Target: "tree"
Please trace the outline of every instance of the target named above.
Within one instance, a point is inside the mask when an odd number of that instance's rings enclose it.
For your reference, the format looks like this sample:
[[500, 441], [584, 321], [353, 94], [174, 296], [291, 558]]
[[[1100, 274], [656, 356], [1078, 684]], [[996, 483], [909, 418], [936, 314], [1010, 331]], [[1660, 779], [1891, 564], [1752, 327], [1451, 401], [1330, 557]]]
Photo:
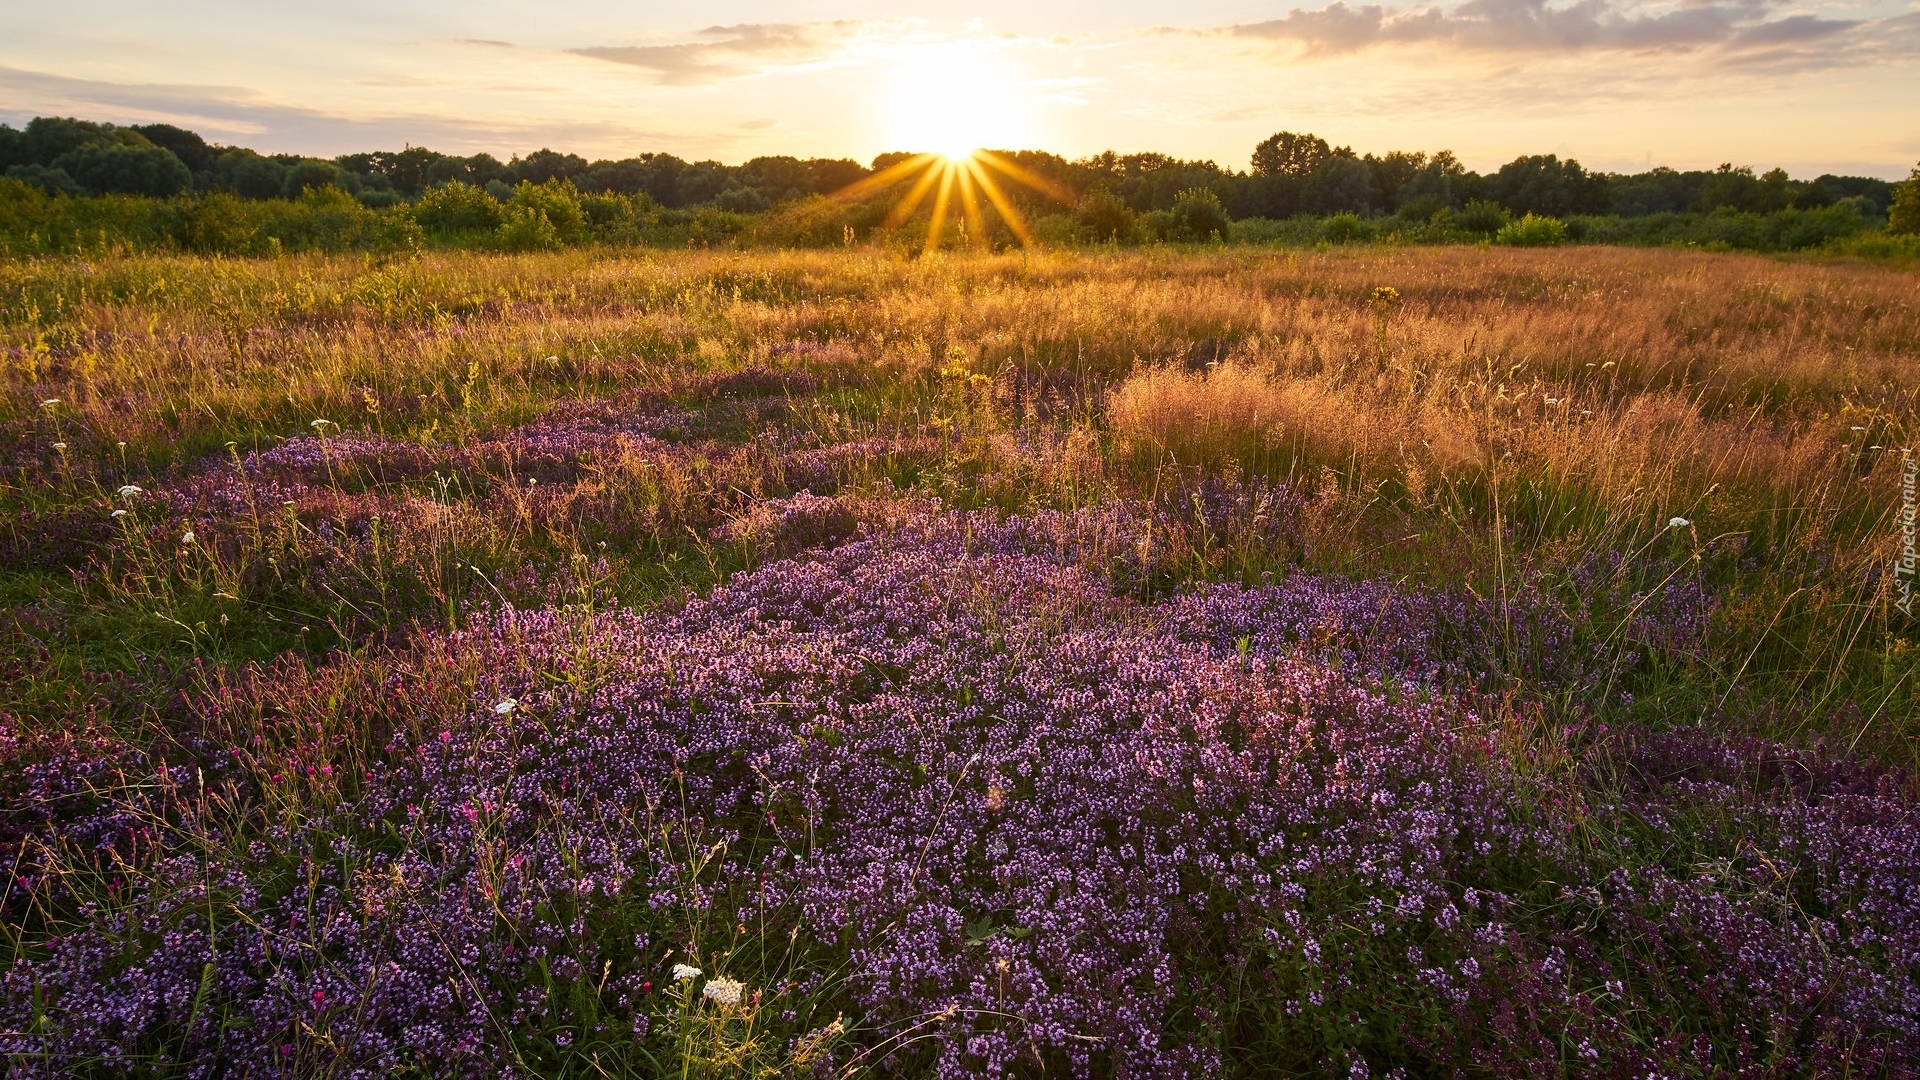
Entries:
[[1313, 213], [1330, 214], [1344, 212], [1363, 213], [1370, 209], [1375, 196], [1371, 171], [1365, 162], [1350, 155], [1336, 155], [1323, 159], [1307, 179], [1303, 193], [1303, 207]]
[[1920, 235], [1920, 165], [1916, 165], [1907, 180], [1895, 186], [1892, 199], [1888, 208], [1888, 231], [1896, 234], [1907, 235]]
[[152, 143], [173, 153], [195, 174], [208, 171], [212, 166], [215, 155], [213, 148], [198, 133], [169, 124], [157, 123], [132, 128]]
[[1740, 211], [1757, 211], [1763, 208], [1763, 191], [1753, 169], [1745, 166], [1736, 167], [1727, 162], [1706, 177], [1692, 208], [1703, 213], [1724, 208]]
[[169, 197], [186, 190], [192, 184], [192, 175], [185, 165], [171, 152], [153, 145], [90, 144], [81, 146], [62, 155], [53, 162], [53, 168], [64, 170], [77, 184], [91, 192]]
[[1257, 175], [1270, 176], [1280, 175], [1302, 177], [1308, 176], [1335, 152], [1325, 140], [1313, 135], [1279, 132], [1260, 142], [1252, 154], [1252, 169]]
[[84, 195], [84, 190], [62, 169], [35, 164], [16, 164], [7, 168], [5, 175], [10, 179], [17, 180], [36, 186], [49, 194]]
[[1605, 177], [1587, 173], [1577, 161], [1570, 159], [1563, 161], [1550, 154], [1524, 156], [1501, 167], [1488, 184], [1490, 196], [1516, 213], [1560, 217], [1583, 213], [1605, 213], [1609, 206]]
[[510, 166], [517, 180], [538, 185], [553, 180], [574, 181], [588, 171], [589, 163], [577, 154], [564, 154], [543, 148], [523, 158], [517, 158]]
[[307, 188], [343, 187], [344, 171], [333, 163], [316, 159], [306, 159], [288, 169], [283, 180], [282, 193], [285, 198], [296, 198]]
[[21, 146], [25, 162], [49, 166], [53, 166], [57, 159], [84, 146], [101, 145], [151, 145], [144, 137], [128, 129], [116, 129], [109, 125], [62, 117], [36, 117], [28, 123], [22, 133]]
[[288, 166], [280, 161], [260, 155], [249, 149], [234, 148], [223, 152], [216, 158], [211, 172], [218, 186], [248, 199], [268, 199], [282, 196]]
[[1414, 200], [1422, 200], [1422, 205], [1435, 208], [1457, 206], [1466, 196], [1463, 190], [1469, 175], [1461, 162], [1449, 150], [1440, 150], [1428, 157], [1415, 173], [1394, 194], [1394, 206], [1401, 207]]

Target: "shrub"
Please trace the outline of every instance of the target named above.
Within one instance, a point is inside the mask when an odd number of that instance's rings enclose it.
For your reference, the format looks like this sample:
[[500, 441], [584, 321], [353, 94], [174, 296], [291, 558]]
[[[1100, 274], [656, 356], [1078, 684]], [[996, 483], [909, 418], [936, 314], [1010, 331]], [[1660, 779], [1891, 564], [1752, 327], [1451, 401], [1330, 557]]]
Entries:
[[1568, 243], [1569, 233], [1566, 223], [1559, 219], [1529, 213], [1517, 221], [1510, 222], [1499, 229], [1495, 237], [1495, 243], [1511, 246], [1554, 246]]
[[1366, 241], [1372, 239], [1374, 232], [1373, 226], [1367, 220], [1352, 212], [1342, 212], [1327, 217], [1322, 226], [1322, 237], [1326, 242], [1334, 244], [1343, 244]]
[[1499, 204], [1481, 200], [1474, 200], [1465, 204], [1452, 218], [1454, 225], [1467, 232], [1494, 234], [1511, 220], [1510, 212]]
[[413, 207], [413, 217], [427, 232], [442, 233], [499, 229], [505, 217], [501, 203], [481, 188], [459, 181], [452, 181], [442, 186], [428, 189]]
[[1137, 238], [1139, 225], [1136, 214], [1120, 198], [1103, 189], [1094, 189], [1082, 198], [1076, 212], [1077, 220], [1095, 242], [1129, 242]]
[[1173, 240], [1205, 240], [1216, 237], [1224, 239], [1229, 230], [1229, 220], [1217, 195], [1211, 190], [1197, 187], [1184, 190], [1177, 195], [1172, 210]]
[[506, 221], [500, 226], [498, 235], [501, 246], [509, 251], [555, 250], [563, 245], [558, 230], [543, 210], [524, 206], [508, 207]]
[[516, 226], [516, 222], [531, 222], [538, 217], [545, 220], [558, 244], [577, 242], [585, 237], [587, 222], [576, 188], [569, 179], [551, 179], [538, 185], [524, 180], [514, 188], [506, 227], [516, 229], [515, 236], [532, 235], [527, 230], [540, 231], [537, 226], [530, 224]]

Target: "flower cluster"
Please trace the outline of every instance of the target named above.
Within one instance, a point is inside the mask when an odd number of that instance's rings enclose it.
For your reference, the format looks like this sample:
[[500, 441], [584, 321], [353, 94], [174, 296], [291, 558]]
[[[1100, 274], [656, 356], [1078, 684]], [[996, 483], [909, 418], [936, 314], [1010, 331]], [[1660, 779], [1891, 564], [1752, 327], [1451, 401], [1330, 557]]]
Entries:
[[[271, 1061], [284, 1072], [511, 1071], [508, 1052], [589, 1002], [609, 1027], [651, 1038], [650, 978], [688, 979], [747, 927], [800, 951], [786, 972], [746, 970], [738, 953], [698, 993], [715, 1007], [739, 1005], [749, 983], [781, 996], [831, 988], [883, 1046], [937, 1074], [1212, 1075], [1249, 1038], [1280, 1068], [1562, 1069], [1573, 1053], [1593, 1069], [1643, 1074], [1788, 1061], [1807, 1071], [1895, 1067], [1919, 1054], [1920, 820], [1898, 779], [1797, 768], [1763, 745], [1595, 741], [1593, 778], [1546, 789], [1509, 765], [1501, 727], [1438, 685], [1494, 671], [1511, 612], [1446, 596], [1304, 576], [1147, 602], [1116, 589], [1105, 562], [1151, 510], [1003, 519], [923, 509], [750, 572], [673, 612], [500, 611], [474, 630], [429, 637], [390, 659], [273, 671], [200, 700], [196, 762], [169, 766], [128, 749], [30, 754], [15, 770], [33, 788], [10, 909], [73, 912], [31, 939], [0, 985], [0, 1053], [58, 1068], [88, 1060], [135, 1071], [158, 1055], [214, 1073]], [[237, 806], [273, 823], [249, 846], [226, 842]], [[1540, 615], [1532, 650], [1563, 654], [1562, 623]], [[1625, 760], [1637, 784], [1609, 789], [1599, 777]]]

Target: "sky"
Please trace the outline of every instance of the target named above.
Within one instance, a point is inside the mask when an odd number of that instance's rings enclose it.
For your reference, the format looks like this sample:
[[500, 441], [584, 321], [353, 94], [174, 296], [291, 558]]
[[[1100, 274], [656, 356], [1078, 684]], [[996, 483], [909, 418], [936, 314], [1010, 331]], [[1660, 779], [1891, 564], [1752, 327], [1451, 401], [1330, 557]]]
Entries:
[[1105, 151], [1156, 151], [1244, 170], [1255, 142], [1278, 130], [1307, 131], [1360, 152], [1448, 149], [1483, 172], [1524, 153], [1555, 153], [1610, 172], [1746, 164], [1807, 178], [1826, 172], [1900, 178], [1920, 159], [1920, 0], [1473, 0], [1443, 4], [1308, 0], [1304, 6], [1246, 0], [894, 3], [866, 0], [508, 3], [497, 0], [331, 0], [327, 3], [71, 0], [0, 5], [0, 122], [53, 113], [121, 123], [175, 122], [218, 142], [317, 156], [421, 144], [442, 152], [511, 155], [547, 146], [596, 158], [659, 152], [734, 163], [765, 154], [870, 159], [881, 151], [1035, 147], [1074, 157]]

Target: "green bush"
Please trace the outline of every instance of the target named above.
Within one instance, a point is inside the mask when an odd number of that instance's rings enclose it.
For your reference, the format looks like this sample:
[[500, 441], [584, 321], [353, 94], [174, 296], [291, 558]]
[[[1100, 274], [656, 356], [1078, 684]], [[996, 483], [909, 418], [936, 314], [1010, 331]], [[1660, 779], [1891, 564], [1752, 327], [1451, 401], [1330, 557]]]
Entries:
[[499, 201], [479, 187], [459, 181], [452, 182], [427, 190], [413, 207], [413, 215], [416, 222], [429, 233], [450, 233], [498, 230], [505, 219], [505, 213]]
[[1569, 239], [1569, 231], [1566, 223], [1560, 219], [1527, 213], [1522, 219], [1510, 222], [1499, 229], [1495, 236], [1495, 243], [1511, 246], [1555, 246], [1567, 243]]
[[505, 227], [519, 230], [516, 235], [532, 235], [525, 231], [544, 232], [543, 228], [529, 223], [535, 219], [544, 218], [558, 244], [574, 243], [587, 238], [587, 219], [574, 184], [568, 179], [555, 178], [538, 185], [523, 180], [516, 186], [509, 204]]
[[1217, 195], [1209, 189], [1196, 187], [1179, 192], [1171, 209], [1171, 240], [1203, 241], [1213, 238], [1225, 239], [1230, 230], [1229, 219]]
[[1374, 238], [1376, 231], [1371, 222], [1352, 212], [1343, 212], [1327, 217], [1321, 224], [1321, 236], [1327, 242], [1333, 244], [1345, 244], [1368, 241]]
[[1119, 198], [1103, 188], [1096, 188], [1083, 196], [1076, 210], [1075, 216], [1083, 233], [1094, 243], [1130, 243], [1139, 239], [1139, 217]]
[[1466, 232], [1495, 234], [1512, 220], [1508, 210], [1499, 204], [1481, 200], [1475, 200], [1467, 203], [1459, 210], [1452, 214], [1451, 225]]

